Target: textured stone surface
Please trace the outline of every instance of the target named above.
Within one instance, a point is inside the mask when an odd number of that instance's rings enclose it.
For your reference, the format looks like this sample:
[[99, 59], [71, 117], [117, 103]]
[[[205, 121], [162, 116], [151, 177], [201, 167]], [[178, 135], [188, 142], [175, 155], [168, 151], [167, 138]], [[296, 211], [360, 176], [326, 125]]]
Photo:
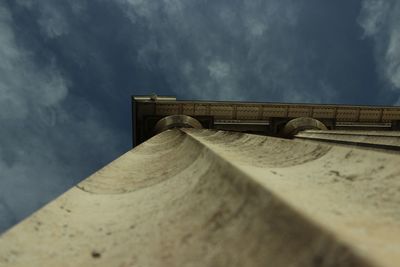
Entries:
[[299, 266], [399, 266], [400, 258], [400, 159], [399, 155], [361, 149], [243, 134], [190, 129], [165, 131], [122, 156], [31, 216], [0, 237], [0, 266], [252, 266], [294, 267]]
[[400, 151], [400, 131], [372, 131], [336, 130], [307, 130], [297, 133], [294, 138], [300, 139], [320, 141], [327, 141], [340, 144], [344, 144], [358, 146], [369, 147], [378, 149], [382, 149]]

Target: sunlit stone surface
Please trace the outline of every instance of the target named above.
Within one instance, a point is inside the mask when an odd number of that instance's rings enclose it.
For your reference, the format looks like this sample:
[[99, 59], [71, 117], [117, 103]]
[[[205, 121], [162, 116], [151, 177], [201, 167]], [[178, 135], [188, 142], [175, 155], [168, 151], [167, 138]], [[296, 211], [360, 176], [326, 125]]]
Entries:
[[249, 266], [295, 267], [300, 266], [400, 266], [400, 158], [397, 153], [318, 143], [302, 140], [287, 140], [269, 137], [209, 130], [182, 129], [163, 132], [129, 152], [85, 180], [0, 237], [0, 266]]

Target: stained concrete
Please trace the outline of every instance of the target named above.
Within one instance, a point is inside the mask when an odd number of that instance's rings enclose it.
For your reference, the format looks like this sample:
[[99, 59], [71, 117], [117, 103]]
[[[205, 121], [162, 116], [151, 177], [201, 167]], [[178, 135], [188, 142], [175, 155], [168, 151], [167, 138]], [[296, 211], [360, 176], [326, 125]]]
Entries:
[[0, 266], [252, 266], [292, 267], [301, 266], [400, 266], [400, 157], [396, 154], [346, 147], [236, 133], [191, 129], [182, 129], [163, 132], [129, 152], [85, 180], [0, 237]]
[[369, 131], [331, 130], [325, 130], [320, 131], [312, 130], [306, 130], [296, 134], [295, 138], [302, 139], [325, 141], [329, 141], [334, 142], [345, 144], [379, 148], [395, 150], [400, 151], [400, 131]]

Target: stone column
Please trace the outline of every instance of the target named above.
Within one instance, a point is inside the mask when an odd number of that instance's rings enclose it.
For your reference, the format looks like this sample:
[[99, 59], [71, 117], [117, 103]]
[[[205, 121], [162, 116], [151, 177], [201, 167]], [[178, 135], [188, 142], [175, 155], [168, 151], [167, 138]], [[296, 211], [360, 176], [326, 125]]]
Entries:
[[199, 129], [175, 129], [165, 131], [130, 151], [83, 181], [0, 237], [0, 266], [213, 266], [272, 266], [277, 267], [330, 266], [334, 267], [355, 266], [394, 267], [400, 264], [400, 158], [398, 154], [350, 147], [237, 133]]

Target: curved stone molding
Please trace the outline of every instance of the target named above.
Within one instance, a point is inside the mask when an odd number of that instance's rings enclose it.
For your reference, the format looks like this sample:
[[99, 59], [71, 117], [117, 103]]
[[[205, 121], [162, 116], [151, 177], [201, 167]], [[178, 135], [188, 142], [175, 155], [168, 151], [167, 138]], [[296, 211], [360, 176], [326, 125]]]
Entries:
[[170, 115], [159, 120], [156, 124], [154, 128], [154, 133], [157, 134], [169, 129], [178, 128], [195, 128], [199, 129], [203, 128], [200, 122], [194, 118], [186, 115]]
[[320, 121], [316, 119], [307, 117], [300, 117], [291, 120], [288, 122], [286, 124], [281, 131], [280, 135], [287, 138], [291, 138], [295, 135], [301, 131], [306, 130], [328, 130], [326, 126]]

